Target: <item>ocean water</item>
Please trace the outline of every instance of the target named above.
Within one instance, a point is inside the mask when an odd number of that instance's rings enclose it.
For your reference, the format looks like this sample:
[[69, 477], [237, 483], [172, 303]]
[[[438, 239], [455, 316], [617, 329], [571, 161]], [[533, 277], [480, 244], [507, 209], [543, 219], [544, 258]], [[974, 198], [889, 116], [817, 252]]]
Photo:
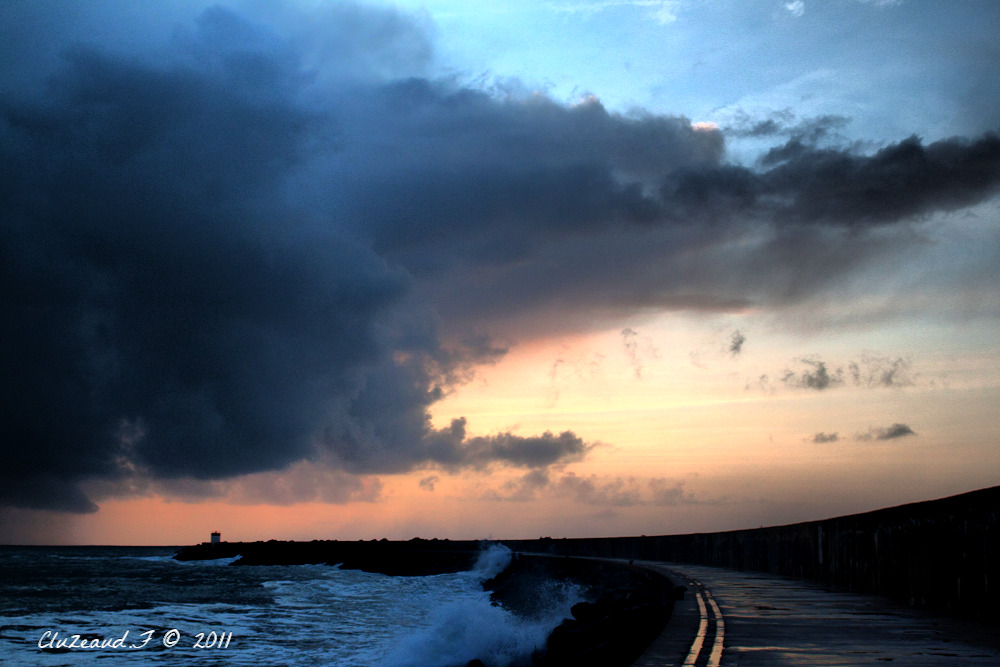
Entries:
[[419, 577], [396, 577], [322, 565], [230, 567], [231, 559], [179, 563], [171, 558], [176, 548], [130, 547], [0, 547], [0, 665], [62, 666], [91, 665], [161, 665], [346, 666], [425, 667], [461, 665], [476, 657], [492, 667], [521, 665], [580, 598], [580, 591], [570, 586], [554, 589], [544, 613], [527, 620], [491, 604], [481, 584], [508, 564], [511, 552], [496, 544], [482, 552], [475, 568], [469, 572]]

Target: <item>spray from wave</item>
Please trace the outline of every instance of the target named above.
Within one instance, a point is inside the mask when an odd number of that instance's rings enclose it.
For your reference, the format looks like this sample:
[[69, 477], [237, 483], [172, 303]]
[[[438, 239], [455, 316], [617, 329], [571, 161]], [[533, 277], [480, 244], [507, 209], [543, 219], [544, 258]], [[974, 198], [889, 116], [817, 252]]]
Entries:
[[530, 664], [532, 653], [543, 647], [549, 632], [569, 615], [571, 606], [582, 599], [582, 591], [577, 587], [564, 585], [547, 591], [543, 614], [533, 614], [529, 620], [491, 603], [489, 593], [482, 588], [482, 583], [503, 571], [511, 562], [512, 552], [502, 545], [492, 544], [482, 551], [473, 569], [464, 575], [470, 579], [466, 594], [442, 602], [429, 613], [429, 624], [407, 636], [389, 653], [383, 664], [387, 667], [444, 667], [463, 666], [477, 658], [489, 667], [517, 667]]
[[472, 571], [484, 581], [494, 577], [507, 568], [512, 559], [513, 555], [512, 551], [507, 547], [501, 544], [486, 544], [482, 550]]

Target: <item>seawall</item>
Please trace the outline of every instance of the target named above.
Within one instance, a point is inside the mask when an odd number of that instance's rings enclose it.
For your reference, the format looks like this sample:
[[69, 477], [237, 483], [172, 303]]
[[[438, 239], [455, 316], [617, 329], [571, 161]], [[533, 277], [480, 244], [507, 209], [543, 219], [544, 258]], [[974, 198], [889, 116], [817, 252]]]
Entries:
[[824, 520], [755, 529], [681, 535], [564, 539], [501, 540], [514, 551], [688, 563], [765, 572], [814, 581], [856, 592], [885, 596], [916, 607], [1000, 625], [1000, 608], [993, 599], [1000, 587], [1000, 486], [956, 496]]

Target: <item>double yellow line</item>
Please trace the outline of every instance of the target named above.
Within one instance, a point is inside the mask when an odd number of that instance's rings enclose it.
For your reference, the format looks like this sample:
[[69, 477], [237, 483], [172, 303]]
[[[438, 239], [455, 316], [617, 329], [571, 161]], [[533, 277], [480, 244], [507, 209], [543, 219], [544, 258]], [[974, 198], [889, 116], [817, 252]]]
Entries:
[[710, 667], [719, 667], [724, 644], [725, 625], [722, 613], [711, 594], [697, 581], [690, 578], [689, 582], [694, 590], [699, 609], [700, 619], [698, 631], [683, 665], [687, 667], [695, 667], [704, 647], [708, 633], [709, 619], [709, 608], [715, 620], [715, 629], [712, 646], [706, 665]]

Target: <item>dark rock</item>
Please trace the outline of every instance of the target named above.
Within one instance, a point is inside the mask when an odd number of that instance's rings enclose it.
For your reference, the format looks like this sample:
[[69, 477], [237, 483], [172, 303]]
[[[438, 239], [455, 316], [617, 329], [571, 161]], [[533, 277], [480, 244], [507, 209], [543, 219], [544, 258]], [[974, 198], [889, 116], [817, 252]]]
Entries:
[[624, 564], [580, 559], [521, 556], [498, 576], [483, 585], [491, 591], [491, 599], [513, 612], [526, 616], [536, 614], [543, 605], [538, 599], [542, 589], [568, 580], [585, 589], [587, 600], [574, 605], [571, 610], [573, 618], [564, 620], [550, 635], [543, 650], [537, 652], [531, 664], [535, 667], [555, 667], [563, 665], [613, 667], [632, 664], [664, 627], [670, 616], [678, 592], [668, 579], [651, 571]]

